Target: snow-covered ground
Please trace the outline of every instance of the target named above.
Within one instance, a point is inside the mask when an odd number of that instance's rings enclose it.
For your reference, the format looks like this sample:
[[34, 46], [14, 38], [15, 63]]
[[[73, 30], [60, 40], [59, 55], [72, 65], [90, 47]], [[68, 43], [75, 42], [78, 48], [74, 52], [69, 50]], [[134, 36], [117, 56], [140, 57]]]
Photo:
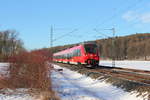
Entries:
[[[62, 100], [148, 100], [145, 95], [145, 98], [141, 97], [143, 96], [138, 96], [137, 98], [137, 93], [135, 92], [130, 93], [125, 91], [120, 88], [115, 87], [110, 84], [105, 82], [105, 81], [100, 80], [96, 80], [92, 79], [91, 78], [86, 76], [70, 70], [64, 67], [62, 72], [54, 71], [53, 71], [51, 75], [53, 84], [53, 88], [58, 92]], [[18, 93], [10, 95], [4, 93], [0, 93], [0, 100], [35, 100], [33, 97], [27, 94], [18, 92]], [[120, 61], [117, 66], [119, 66], [119, 68], [122, 64], [120, 63], [122, 63], [128, 67], [128, 68], [132, 68], [134, 66], [140, 66], [140, 60], [132, 63], [132, 61]], [[1, 71], [5, 69], [9, 64], [7, 63], [0, 63], [0, 69]], [[150, 65], [149, 62], [144, 63], [142, 60], [141, 65], [143, 65], [142, 62], [143, 62], [145, 67]], [[103, 61], [103, 65], [104, 63], [105, 65], [110, 63], [110, 61]], [[59, 66], [55, 65], [53, 66], [57, 69], [62, 68]], [[129, 66], [132, 65], [131, 67]], [[138, 67], [140, 68], [142, 67]], [[102, 65], [102, 62], [101, 63]]]
[[52, 73], [52, 79], [54, 91], [55, 89], [59, 94], [62, 100], [149, 100], [145, 98], [145, 99], [141, 97], [142, 96], [137, 97], [137, 93], [135, 92], [130, 93], [123, 90], [101, 80], [97, 80], [91, 79], [92, 78], [80, 74], [76, 72], [70, 70], [66, 68], [63, 68], [57, 65], [54, 65], [54, 68], [58, 69], [61, 68], [64, 70], [62, 72], [54, 71]]
[[[0, 100], [35, 100], [35, 98], [34, 98], [28, 94], [24, 92], [27, 90], [23, 89], [15, 90], [6, 89], [4, 90], [0, 90]], [[0, 63], [0, 77], [2, 75], [7, 76], [6, 73], [7, 75], [7, 71], [9, 64], [9, 63]]]
[[28, 90], [24, 89], [20, 89], [16, 90], [4, 89], [6, 90], [1, 90], [0, 93], [0, 100], [36, 100], [33, 96], [29, 95], [26, 91]]
[[4, 77], [8, 76], [8, 70], [7, 72], [9, 64], [10, 63], [2, 63], [1, 61], [0, 66], [0, 78], [2, 76], [6, 76]]
[[[126, 60], [128, 61], [115, 61], [115, 67], [127, 68], [136, 69], [145, 70], [149, 70], [150, 72], [150, 61], [130, 61]], [[101, 60], [100, 63], [100, 65], [108, 66], [112, 66], [112, 61], [105, 61]]]
[[4, 70], [8, 70], [7, 69], [9, 65], [9, 63], [0, 63], [0, 71]]
[[0, 67], [5, 66], [9, 66], [9, 63], [4, 63], [0, 62]]

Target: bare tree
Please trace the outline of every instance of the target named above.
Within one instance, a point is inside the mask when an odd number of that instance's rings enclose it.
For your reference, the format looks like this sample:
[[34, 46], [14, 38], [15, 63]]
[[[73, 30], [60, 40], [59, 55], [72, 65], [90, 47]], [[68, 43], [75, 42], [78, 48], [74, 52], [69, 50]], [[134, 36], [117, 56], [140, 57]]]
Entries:
[[15, 31], [11, 30], [7, 30], [5, 31], [1, 31], [0, 34], [0, 56], [1, 60], [3, 60], [14, 54], [15, 54], [24, 49], [23, 47], [23, 43], [18, 37], [18, 33]]

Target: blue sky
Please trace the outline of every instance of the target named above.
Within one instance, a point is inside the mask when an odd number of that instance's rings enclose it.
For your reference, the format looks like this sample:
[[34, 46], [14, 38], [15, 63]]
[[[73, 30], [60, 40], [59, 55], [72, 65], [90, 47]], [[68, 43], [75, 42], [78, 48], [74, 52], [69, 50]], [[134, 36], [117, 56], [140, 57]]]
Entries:
[[[116, 28], [116, 36], [122, 36], [131, 34], [135, 33], [146, 32], [150, 32], [150, 1], [148, 0], [0, 0], [0, 30], [13, 29], [20, 33], [19, 36], [23, 41], [26, 48], [30, 50], [38, 48], [49, 47], [50, 43], [50, 28], [52, 24], [54, 28], [54, 38], [57, 38], [76, 29], [78, 30], [62, 38], [61, 38], [54, 42], [54, 46], [68, 44], [81, 42], [89, 40], [93, 40], [101, 38], [107, 38], [99, 34], [102, 33], [112, 36], [112, 32], [108, 30], [102, 30], [107, 29], [114, 27]], [[95, 32], [93, 28], [96, 28], [100, 33]]]

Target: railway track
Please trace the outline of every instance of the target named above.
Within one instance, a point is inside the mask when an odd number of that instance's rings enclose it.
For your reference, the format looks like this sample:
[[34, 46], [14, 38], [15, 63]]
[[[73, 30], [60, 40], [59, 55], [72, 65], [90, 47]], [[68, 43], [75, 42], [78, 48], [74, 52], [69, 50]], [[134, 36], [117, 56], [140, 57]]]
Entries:
[[73, 67], [77, 70], [86, 70], [89, 76], [91, 73], [100, 74], [100, 76], [104, 75], [103, 76], [113, 77], [126, 80], [135, 82], [146, 85], [150, 86], [150, 71], [146, 71], [133, 69], [123, 68], [112, 67], [104, 66], [100, 66], [93, 68], [88, 68], [84, 66], [70, 65], [64, 64], [62, 64], [58, 63], [62, 66], [69, 67], [69, 68], [73, 68]]
[[125, 69], [121, 68], [123, 69], [113, 68], [107, 68], [103, 67], [101, 68], [91, 69], [90, 72], [93, 72], [102, 74], [106, 76], [114, 77], [127, 80], [137, 82], [141, 84], [145, 84], [150, 86], [150, 72], [146, 72], [145, 74], [145, 72], [140, 70]]

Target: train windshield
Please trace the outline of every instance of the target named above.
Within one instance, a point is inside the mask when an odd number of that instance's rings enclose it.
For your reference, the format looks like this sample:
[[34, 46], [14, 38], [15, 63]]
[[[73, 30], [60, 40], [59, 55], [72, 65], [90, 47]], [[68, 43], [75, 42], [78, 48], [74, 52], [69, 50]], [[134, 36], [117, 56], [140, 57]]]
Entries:
[[90, 53], [95, 54], [97, 53], [97, 45], [95, 44], [86, 44], [84, 45], [86, 53]]

